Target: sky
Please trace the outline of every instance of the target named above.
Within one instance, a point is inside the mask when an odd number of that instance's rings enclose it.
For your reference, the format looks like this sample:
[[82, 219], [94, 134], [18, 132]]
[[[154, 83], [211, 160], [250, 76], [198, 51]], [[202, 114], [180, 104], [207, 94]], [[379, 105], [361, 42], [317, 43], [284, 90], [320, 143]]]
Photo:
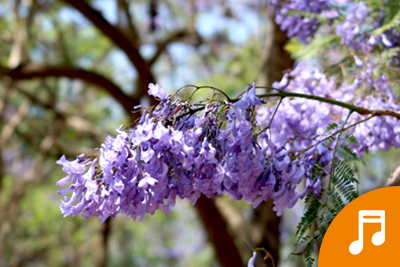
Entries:
[[[224, 10], [220, 5], [210, 4], [206, 1], [199, 9], [196, 18], [195, 28], [205, 39], [210, 38], [218, 32], [227, 32], [228, 40], [238, 47], [244, 46], [249, 38], [260, 32], [260, 28], [265, 27], [265, 11], [261, 10], [259, 15], [255, 16], [254, 10], [250, 10], [246, 5], [246, 1], [237, 1], [229, 0], [229, 5], [238, 19], [229, 19], [224, 16]], [[171, 66], [162, 66], [156, 65], [154, 70], [159, 78], [159, 83], [166, 88], [179, 88], [184, 85], [192, 83], [199, 80], [199, 71], [186, 67], [195, 53], [193, 46], [181, 43], [174, 43], [167, 48], [171, 56], [176, 63], [175, 67], [176, 69], [175, 74], [169, 76], [164, 74], [170, 71]], [[116, 73], [118, 73], [117, 80], [124, 81], [130, 83], [135, 77], [131, 74], [136, 72], [126, 57], [125, 54], [119, 51], [113, 52], [111, 60], [117, 68]], [[185, 27], [184, 22], [175, 19], [172, 14], [168, 14], [168, 8], [164, 5], [160, 4], [158, 7], [159, 11], [159, 21], [160, 27], [171, 30], [177, 29]], [[118, 20], [115, 1], [111, 0], [99, 0], [93, 2], [93, 6], [102, 12], [103, 16], [112, 23], [116, 24]], [[91, 24], [74, 9], [66, 7], [60, 13], [61, 19], [66, 22], [73, 21], [85, 28]], [[135, 18], [143, 20], [143, 23], [148, 23], [147, 19], [147, 5], [138, 2], [136, 10], [131, 10]], [[155, 51], [154, 45], [150, 44], [145, 44], [139, 49], [144, 57], [151, 57]], [[168, 18], [160, 22], [162, 16]], [[149, 39], [157, 38], [157, 36], [149, 36]], [[122, 87], [126, 89], [131, 86], [124, 86], [122, 83]]]

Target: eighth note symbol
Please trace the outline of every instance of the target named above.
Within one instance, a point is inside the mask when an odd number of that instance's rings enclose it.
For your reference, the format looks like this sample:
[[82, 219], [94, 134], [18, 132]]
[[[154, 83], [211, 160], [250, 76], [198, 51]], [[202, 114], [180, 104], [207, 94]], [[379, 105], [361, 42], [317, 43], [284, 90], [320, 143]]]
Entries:
[[363, 223], [381, 223], [381, 231], [375, 233], [372, 238], [372, 242], [375, 246], [379, 246], [385, 242], [385, 210], [360, 210], [359, 213], [358, 224], [359, 222], [358, 229], [359, 229], [358, 236], [358, 240], [352, 242], [349, 248], [350, 254], [356, 255], [360, 253], [363, 249], [364, 242], [363, 241]]

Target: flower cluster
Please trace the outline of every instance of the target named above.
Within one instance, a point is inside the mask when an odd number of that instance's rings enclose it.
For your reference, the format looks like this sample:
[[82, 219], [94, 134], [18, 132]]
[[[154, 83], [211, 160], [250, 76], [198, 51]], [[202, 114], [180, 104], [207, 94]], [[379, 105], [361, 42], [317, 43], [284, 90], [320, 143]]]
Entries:
[[[174, 206], [176, 198], [188, 199], [194, 204], [201, 195], [208, 197], [225, 194], [236, 200], [244, 199], [256, 206], [269, 199], [274, 199], [274, 210], [280, 215], [285, 208], [291, 208], [298, 200], [308, 194], [320, 195], [323, 175], [311, 177], [315, 164], [327, 166], [331, 156], [328, 149], [319, 141], [315, 141], [314, 148], [304, 153], [289, 150], [290, 145], [284, 144], [275, 145], [266, 132], [260, 130], [255, 117], [256, 109], [261, 107], [265, 102], [255, 95], [255, 86], [248, 88], [242, 97], [233, 103], [225, 100], [207, 104], [192, 105], [165, 93], [159, 86], [150, 84], [148, 92], [161, 100], [160, 104], [153, 109], [145, 109], [139, 122], [134, 128], [125, 130], [121, 126], [116, 137], [107, 137], [105, 142], [101, 147], [98, 161], [81, 155], [75, 161], [67, 161], [64, 156], [57, 162], [69, 176], [57, 182], [58, 186], [67, 187], [58, 191], [60, 195], [73, 191], [72, 196], [64, 199], [61, 204], [61, 211], [66, 216], [81, 213], [83, 217], [98, 216], [103, 223], [108, 217], [121, 213], [136, 219], [143, 219], [145, 214], [153, 214], [158, 208], [168, 214], [170, 207]], [[305, 186], [297, 188], [303, 179]]]
[[[380, 46], [382, 46], [386, 49], [389, 49], [399, 47], [400, 43], [400, 34], [391, 29], [387, 30], [381, 34], [375, 34], [371, 32], [383, 26], [385, 14], [383, 11], [379, 14], [379, 19], [373, 24], [368, 22], [368, 19], [371, 14], [370, 10], [364, 2], [360, 2], [358, 3], [350, 3], [345, 19], [338, 24], [336, 28], [336, 33], [342, 37], [342, 40], [345, 45], [351, 47], [357, 51], [360, 50], [364, 53], [370, 53]], [[368, 28], [369, 23], [372, 25]]]
[[[290, 144], [292, 150], [299, 150], [306, 149], [314, 142], [313, 138], [323, 135], [326, 128], [336, 119], [336, 122], [340, 122], [346, 115], [342, 108], [319, 102], [300, 99], [283, 99], [274, 119], [271, 124], [271, 138], [277, 145], [285, 144], [289, 138], [297, 138]], [[335, 94], [335, 99], [347, 101], [351, 101], [353, 96], [351, 87], [348, 88], [348, 92], [336, 91], [335, 82], [333, 78], [328, 78], [317, 69], [313, 70], [307, 67], [303, 64], [299, 64], [293, 71], [285, 75], [280, 83], [274, 82], [273, 87], [283, 90], [300, 93], [304, 93], [322, 96], [334, 97], [328, 94]], [[258, 109], [257, 120], [260, 125], [266, 126], [270, 123], [269, 119], [275, 111], [275, 107], [270, 107], [264, 106]]]
[[[360, 145], [357, 149], [358, 156], [367, 151], [375, 152], [378, 150], [388, 150], [393, 147], [398, 148], [400, 147], [400, 125], [398, 120], [392, 117], [383, 116], [385, 117], [375, 117], [353, 128], [353, 134], [358, 140]], [[374, 79], [371, 76], [367, 75], [363, 77], [366, 84], [367, 80], [373, 94], [364, 94], [354, 103], [357, 105], [372, 109], [391, 109], [396, 111], [400, 110], [399, 104], [400, 100], [394, 93], [384, 75], [381, 75]], [[352, 123], [362, 119], [360, 114], [354, 114], [350, 121]]]
[[[303, 64], [299, 64], [296, 69], [284, 76], [281, 82], [274, 83], [273, 87], [283, 90], [326, 97], [348, 103], [352, 103], [367, 108], [381, 108], [399, 111], [399, 100], [395, 95], [384, 75], [374, 78], [371, 70], [372, 66], [355, 77], [354, 82], [350, 84], [344, 83], [338, 88], [334, 77], [328, 77], [317, 69], [311, 69]], [[295, 151], [305, 149], [317, 140], [323, 138], [325, 129], [332, 123], [342, 125], [349, 111], [340, 107], [325, 103], [303, 99], [284, 99], [281, 104], [270, 127], [272, 134], [271, 139], [277, 144], [284, 144], [289, 139], [295, 139], [290, 144]], [[400, 148], [400, 126], [397, 119], [390, 117], [375, 117], [350, 129], [346, 132], [353, 134], [360, 144], [355, 148], [359, 157], [368, 150], [374, 152], [379, 149], [387, 150], [393, 147]], [[264, 106], [258, 109], [257, 119], [259, 124], [266, 126], [270, 124], [269, 118], [276, 108]], [[360, 114], [352, 114], [346, 125], [351, 125], [363, 119]], [[358, 94], [362, 86], [367, 87], [369, 94]]]
[[338, 17], [339, 13], [334, 10], [329, 10], [329, 1], [325, 0], [297, 0], [289, 1], [271, 0], [271, 5], [276, 9], [275, 17], [275, 21], [280, 26], [283, 31], [287, 31], [287, 36], [290, 38], [294, 36], [298, 36], [298, 40], [304, 44], [307, 44], [314, 39], [314, 35], [320, 23], [320, 17], [326, 18], [329, 22]]
[[[383, 31], [375, 32], [373, 31], [382, 28], [386, 15], [383, 8], [379, 14], [373, 13], [363, 1], [346, 1], [344, 6], [342, 1], [312, 0], [271, 0], [270, 3], [275, 11], [275, 20], [282, 30], [286, 31], [289, 38], [296, 36], [301, 43], [307, 44], [314, 39], [314, 35], [320, 24], [333, 25], [333, 20], [338, 20], [338, 22], [333, 30], [342, 38], [342, 43], [347, 46], [352, 48], [356, 51], [360, 51], [364, 53], [371, 53], [378, 50], [391, 50], [400, 46], [400, 32], [390, 28]], [[400, 52], [395, 53], [391, 57], [391, 64], [395, 66], [400, 66]], [[356, 58], [358, 65], [363, 63], [357, 58]], [[373, 18], [377, 15], [378, 19]]]
[[368, 9], [364, 2], [359, 2], [361, 3], [351, 5], [349, 13], [343, 21], [339, 23], [339, 24], [336, 28], [336, 33], [342, 37], [343, 43], [347, 46], [352, 47], [356, 50], [361, 50], [365, 52], [373, 50], [373, 47], [369, 43], [366, 35], [361, 34], [361, 25], [367, 17], [368, 13]]

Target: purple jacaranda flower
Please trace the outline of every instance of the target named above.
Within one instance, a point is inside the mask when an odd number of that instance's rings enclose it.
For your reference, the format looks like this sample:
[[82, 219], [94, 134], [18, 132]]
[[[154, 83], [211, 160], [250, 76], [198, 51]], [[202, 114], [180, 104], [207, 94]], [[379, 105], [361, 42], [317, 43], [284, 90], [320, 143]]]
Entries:
[[[57, 163], [63, 166], [66, 177], [57, 182], [57, 186], [64, 187], [58, 193], [65, 196], [60, 206], [63, 214], [74, 216], [79, 213], [84, 217], [97, 216], [102, 222], [121, 213], [135, 220], [160, 209], [167, 214], [178, 198], [187, 199], [194, 204], [202, 194], [208, 197], [225, 194], [236, 200], [243, 199], [255, 207], [264, 201], [272, 199], [276, 213], [280, 216], [285, 209], [293, 207], [298, 200], [308, 194], [319, 196], [322, 190], [322, 177], [328, 176], [333, 148], [322, 141], [329, 134], [324, 131], [330, 123], [342, 124], [347, 113], [341, 108], [316, 101], [284, 98], [276, 112], [276, 105], [266, 105], [256, 94], [254, 84], [246, 90], [241, 98], [233, 103], [227, 101], [195, 106], [168, 95], [155, 108], [144, 111], [138, 123], [133, 128], [119, 127], [114, 137], [109, 136], [101, 146], [98, 161], [82, 155], [69, 162], [63, 155]], [[335, 77], [328, 77], [316, 68], [310, 70], [301, 64], [285, 76], [281, 84], [285, 91], [311, 94], [344, 101], [371, 108], [387, 108], [398, 110], [397, 99], [384, 75], [375, 77], [370, 69], [372, 65], [368, 62], [353, 82], [337, 87]], [[391, 117], [378, 117], [347, 131], [360, 139], [360, 147], [356, 150], [359, 156], [367, 150], [386, 149], [400, 145], [400, 127], [396, 119]], [[376, 94], [369, 96], [362, 95], [356, 100], [353, 92], [361, 85], [373, 86]], [[355, 114], [348, 119], [348, 124], [361, 119]]]
[[158, 98], [162, 100], [166, 98], [167, 95], [166, 94], [164, 90], [157, 84], [150, 83], [149, 86], [148, 94]]
[[363, 62], [362, 61], [359, 57], [355, 55], [354, 57], [355, 63], [358, 67], [362, 67], [363, 66]]
[[249, 259], [247, 267], [254, 267], [255, 262], [257, 254], [257, 253], [255, 250], [253, 253], [253, 256]]
[[314, 39], [314, 35], [320, 25], [320, 21], [319, 17], [303, 16], [300, 14], [296, 14], [297, 11], [319, 14], [323, 17], [328, 18], [330, 23], [339, 16], [338, 12], [335, 10], [330, 10], [329, 0], [309, 0], [287, 1], [278, 1], [274, 0], [270, 2], [275, 11], [275, 22], [280, 26], [283, 31], [286, 31], [289, 38], [297, 36], [298, 40], [304, 44], [308, 44]]

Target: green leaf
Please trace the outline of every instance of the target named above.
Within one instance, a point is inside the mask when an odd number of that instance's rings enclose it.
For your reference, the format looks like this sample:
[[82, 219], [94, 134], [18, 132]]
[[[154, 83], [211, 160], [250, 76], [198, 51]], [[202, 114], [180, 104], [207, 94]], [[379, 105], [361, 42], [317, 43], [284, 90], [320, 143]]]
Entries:
[[340, 157], [346, 160], [353, 161], [358, 160], [358, 158], [356, 153], [352, 151], [353, 150], [346, 145], [347, 144], [342, 143], [337, 147], [336, 152]]
[[374, 30], [372, 33], [374, 35], [378, 35], [382, 34], [386, 31], [400, 26], [400, 8], [390, 21], [379, 28]]
[[298, 226], [297, 227], [296, 236], [300, 239], [302, 238], [305, 233], [310, 227], [314, 221], [318, 218], [317, 214], [320, 206], [321, 206], [321, 203], [319, 198], [314, 198], [309, 205], [306, 211], [302, 217], [300, 222]]
[[291, 38], [285, 46], [285, 50], [289, 52], [295, 59], [300, 60], [307, 60], [316, 57], [319, 52], [323, 49], [327, 47], [336, 42], [340, 42], [341, 38], [340, 36], [330, 36], [326, 37], [326, 36], [317, 35], [313, 41], [309, 45], [304, 45], [297, 40], [297, 38]]
[[347, 134], [341, 139], [345, 142], [350, 145], [359, 145], [358, 141], [357, 140], [354, 136], [355, 135], [349, 134]]
[[313, 267], [315, 259], [313, 258], [314, 244], [313, 242], [309, 242], [306, 247], [305, 252], [305, 258], [307, 266], [308, 267]]
[[326, 130], [325, 129], [325, 133], [331, 132], [330, 131], [335, 129], [338, 128], [338, 124], [334, 123], [330, 123]]

